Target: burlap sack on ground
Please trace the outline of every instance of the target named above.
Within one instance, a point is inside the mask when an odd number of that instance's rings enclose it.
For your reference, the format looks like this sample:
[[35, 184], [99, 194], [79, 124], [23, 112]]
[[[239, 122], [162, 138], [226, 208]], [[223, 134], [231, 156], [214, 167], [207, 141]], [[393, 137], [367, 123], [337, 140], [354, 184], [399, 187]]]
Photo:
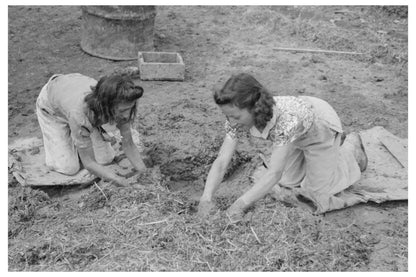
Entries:
[[[85, 169], [80, 170], [76, 175], [70, 176], [58, 173], [47, 168], [45, 164], [45, 155], [43, 146], [43, 142], [41, 138], [32, 137], [19, 139], [10, 144], [8, 150], [8, 168], [19, 183], [25, 186], [41, 186], [64, 185], [85, 185], [93, 183], [97, 178]], [[116, 144], [112, 146], [116, 149], [116, 157], [112, 164], [107, 166], [120, 175], [128, 177], [134, 173], [133, 167], [121, 150], [120, 142], [122, 138], [117, 130], [109, 130], [109, 134], [115, 138]], [[138, 147], [141, 152], [142, 148], [139, 135], [136, 130], [132, 130], [133, 140]]]

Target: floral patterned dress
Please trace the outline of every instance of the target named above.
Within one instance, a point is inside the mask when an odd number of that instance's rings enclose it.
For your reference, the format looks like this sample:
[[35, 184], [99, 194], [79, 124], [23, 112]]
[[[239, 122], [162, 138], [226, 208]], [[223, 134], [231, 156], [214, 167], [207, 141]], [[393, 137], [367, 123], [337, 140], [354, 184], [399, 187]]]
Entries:
[[[278, 96], [274, 97], [276, 103], [273, 110], [273, 116], [262, 132], [253, 127], [248, 131], [252, 137], [272, 142], [274, 148], [292, 143], [293, 148], [287, 159], [284, 171], [278, 185], [288, 188], [312, 201], [316, 207], [316, 211], [320, 213], [345, 207], [347, 203], [339, 196], [342, 192], [360, 179], [361, 173], [353, 154], [347, 147], [342, 147], [340, 141], [340, 135], [343, 131], [339, 117], [328, 103], [318, 98], [305, 96], [298, 97], [292, 96]], [[226, 119], [225, 126], [226, 135], [234, 139], [238, 139], [246, 135], [247, 131], [238, 126], [234, 126]], [[265, 160], [264, 166], [268, 164]]]
[[[314, 120], [314, 114], [311, 105], [300, 98], [292, 96], [279, 96], [275, 98], [276, 104], [273, 110], [273, 116], [264, 129], [263, 132], [259, 132], [254, 126], [250, 130], [251, 135], [272, 141], [274, 146], [281, 146], [292, 142], [307, 132], [311, 126]], [[226, 134], [233, 138], [239, 138], [244, 131], [240, 127], [231, 125], [228, 119], [225, 123]]]

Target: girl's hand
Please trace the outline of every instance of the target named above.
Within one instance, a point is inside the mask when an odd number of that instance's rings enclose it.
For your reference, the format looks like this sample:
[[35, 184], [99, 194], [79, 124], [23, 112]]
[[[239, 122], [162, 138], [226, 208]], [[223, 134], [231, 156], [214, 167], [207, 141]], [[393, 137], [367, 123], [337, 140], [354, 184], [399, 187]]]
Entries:
[[136, 170], [142, 173], [147, 172], [148, 169], [142, 160], [138, 160], [140, 161], [136, 164], [138, 165], [135, 165]]
[[208, 217], [214, 210], [215, 209], [215, 205], [211, 200], [207, 200], [201, 199], [198, 206], [198, 211], [197, 213], [199, 217], [204, 218]]
[[130, 183], [126, 180], [128, 179], [121, 178], [117, 178], [117, 179], [111, 182], [112, 183], [119, 187], [126, 187], [130, 186]]
[[226, 214], [231, 223], [233, 224], [243, 220], [244, 214], [244, 210], [245, 210], [247, 206], [245, 202], [243, 200], [239, 199], [238, 199], [226, 210]]

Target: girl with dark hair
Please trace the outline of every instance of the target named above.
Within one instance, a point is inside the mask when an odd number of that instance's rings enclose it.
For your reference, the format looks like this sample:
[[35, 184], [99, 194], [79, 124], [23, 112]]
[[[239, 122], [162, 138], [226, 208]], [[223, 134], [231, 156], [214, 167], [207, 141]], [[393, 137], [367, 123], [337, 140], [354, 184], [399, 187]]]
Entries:
[[37, 117], [42, 131], [44, 144], [46, 164], [50, 169], [68, 175], [74, 175], [81, 169], [80, 160], [84, 168], [97, 176], [114, 182], [119, 185], [128, 185], [127, 181], [104, 166], [112, 162], [115, 156], [115, 152], [102, 126], [105, 124], [116, 125], [122, 137], [122, 149], [136, 170], [142, 171], [146, 168], [138, 150], [132, 139], [131, 125], [136, 113], [137, 100], [143, 95], [143, 88], [135, 85], [128, 77], [115, 75], [102, 77], [98, 82], [92, 78], [76, 73], [64, 75], [53, 75], [42, 89], [36, 104]]
[[343, 208], [346, 203], [335, 195], [344, 190], [359, 180], [362, 171], [366, 169], [367, 159], [361, 139], [358, 133], [351, 133], [345, 138], [338, 115], [328, 103], [318, 98], [305, 96], [272, 96], [253, 76], [243, 73], [233, 76], [226, 82], [222, 89], [215, 91], [214, 96], [215, 101], [227, 118], [225, 125], [226, 135], [218, 156], [212, 165], [207, 178], [203, 194], [200, 200], [198, 211], [201, 216], [207, 216], [214, 207], [212, 197], [222, 180], [236, 147], [238, 139], [243, 131], [242, 127], [249, 128], [250, 135], [265, 140], [271, 141], [273, 145], [270, 160], [264, 160], [263, 166], [256, 174], [254, 185], [231, 205], [226, 212], [232, 222], [240, 220], [246, 209], [270, 192], [278, 193], [289, 188], [297, 196], [302, 196], [312, 201], [318, 214], [331, 210]]

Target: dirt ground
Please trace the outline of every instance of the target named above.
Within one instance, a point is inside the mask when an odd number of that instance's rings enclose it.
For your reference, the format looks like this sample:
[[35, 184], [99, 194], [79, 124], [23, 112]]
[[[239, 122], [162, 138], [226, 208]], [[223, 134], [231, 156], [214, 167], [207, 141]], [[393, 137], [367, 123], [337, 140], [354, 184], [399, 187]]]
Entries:
[[[100, 182], [102, 192], [95, 185], [85, 188], [21, 188], [9, 174], [9, 271], [52, 271], [56, 270], [107, 271], [206, 271], [210, 270], [237, 271], [308, 271], [312, 270], [345, 271], [408, 271], [408, 201], [364, 204], [318, 216], [307, 214], [299, 208], [276, 203], [267, 198], [250, 210], [251, 220], [244, 225], [230, 228], [222, 218], [198, 225], [194, 215], [196, 202], [202, 191], [206, 175], [222, 141], [224, 118], [212, 100], [212, 89], [226, 80], [232, 73], [243, 71], [253, 73], [275, 95], [310, 95], [325, 99], [334, 107], [340, 116], [346, 131], [358, 131], [378, 125], [403, 138], [408, 136], [408, 30], [407, 7], [300, 6], [158, 6], [155, 26], [155, 51], [179, 51], [186, 65], [185, 82], [144, 82], [136, 80], [144, 89], [135, 126], [140, 132], [147, 154], [148, 164], [159, 172], [159, 178], [149, 177], [138, 191], [116, 190]], [[138, 66], [136, 61], [116, 62], [93, 57], [83, 52], [79, 47], [82, 21], [80, 8], [73, 6], [39, 7], [9, 6], [9, 48], [8, 97], [9, 143], [17, 138], [41, 135], [35, 113], [35, 101], [41, 88], [52, 74], [77, 72], [96, 78], [128, 66]], [[254, 151], [259, 143], [243, 140], [229, 170], [226, 182], [216, 199], [221, 212], [249, 186], [248, 175], [258, 162]], [[365, 55], [332, 55], [277, 51], [276, 47], [308, 48], [360, 52]], [[137, 220], [153, 224], [132, 225]]]

